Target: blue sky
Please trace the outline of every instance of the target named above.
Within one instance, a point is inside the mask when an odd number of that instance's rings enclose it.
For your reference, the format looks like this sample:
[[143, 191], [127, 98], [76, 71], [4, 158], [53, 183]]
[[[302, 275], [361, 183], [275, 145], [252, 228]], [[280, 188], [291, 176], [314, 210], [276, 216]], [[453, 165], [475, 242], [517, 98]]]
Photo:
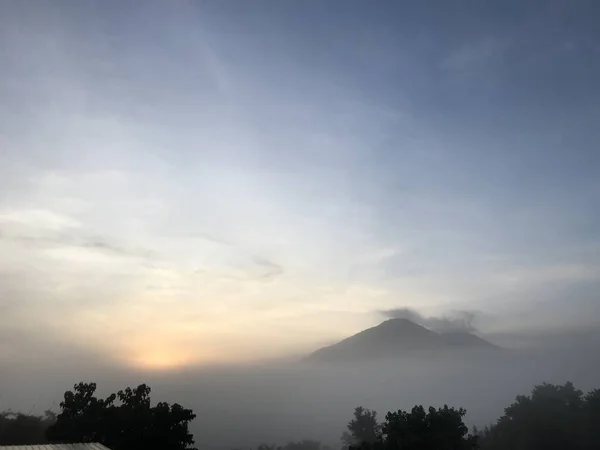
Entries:
[[[0, 8], [0, 306], [4, 311], [0, 325], [11, 333], [38, 341], [80, 342], [123, 363], [152, 368], [263, 358], [300, 353], [378, 322], [382, 310], [408, 307], [430, 317], [475, 310], [481, 332], [589, 324], [598, 318], [597, 290], [600, 273], [600, 131], [600, 39], [594, 19], [599, 11], [594, 2], [363, 2], [352, 1], [60, 2], [6, 2]], [[8, 342], [0, 343], [0, 358], [17, 358]]]

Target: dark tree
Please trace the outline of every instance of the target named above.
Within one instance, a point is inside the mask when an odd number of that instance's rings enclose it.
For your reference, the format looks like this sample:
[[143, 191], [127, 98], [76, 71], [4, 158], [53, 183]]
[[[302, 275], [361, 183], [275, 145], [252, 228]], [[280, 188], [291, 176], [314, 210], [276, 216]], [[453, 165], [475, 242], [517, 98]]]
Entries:
[[45, 436], [46, 430], [56, 421], [56, 416], [53, 412], [48, 410], [43, 417], [18, 413], [14, 413], [10, 411], [0, 413], [0, 445], [34, 445], [45, 444], [48, 442]]
[[383, 440], [384, 449], [393, 450], [464, 450], [476, 448], [476, 438], [468, 434], [468, 429], [463, 421], [466, 411], [461, 408], [457, 410], [444, 405], [443, 409], [431, 407], [426, 411], [422, 406], [415, 406], [410, 412], [402, 411], [388, 413], [382, 426]]
[[485, 450], [501, 450], [505, 449], [522, 450], [600, 450], [600, 394], [598, 390], [592, 391], [585, 396], [569, 382], [563, 385], [544, 384], [535, 386], [530, 396], [519, 395], [513, 404], [507, 407], [503, 416], [493, 426], [484, 428], [480, 437], [481, 447]]
[[377, 421], [377, 412], [375, 412], [360, 406], [355, 408], [354, 413], [354, 417], [347, 425], [347, 430], [342, 435], [341, 439], [345, 447], [354, 447], [359, 446], [364, 443], [371, 445], [380, 440], [381, 428]]
[[600, 389], [596, 389], [589, 392], [585, 397], [584, 411], [585, 443], [585, 449], [600, 449]]
[[422, 406], [416, 406], [409, 412], [400, 410], [396, 412], [390, 412], [386, 415], [385, 422], [381, 425], [377, 423], [376, 413], [360, 407], [355, 410], [353, 420], [348, 423], [348, 431], [341, 437], [345, 444], [349, 446], [350, 450], [470, 450], [477, 447], [476, 437], [468, 434], [468, 429], [463, 420], [466, 413], [464, 409], [450, 408], [445, 404], [444, 407], [438, 409], [431, 407], [426, 411]]
[[193, 412], [177, 404], [159, 403], [152, 408], [150, 401], [150, 387], [143, 384], [133, 389], [129, 388], [110, 395], [105, 399], [99, 399], [94, 396], [96, 389], [96, 383], [80, 383], [75, 385], [73, 391], [67, 391], [61, 404], [61, 412], [57, 417], [56, 423], [48, 429], [47, 437], [50, 442], [74, 443], [79, 442], [99, 442], [114, 450], [193, 450], [194, 440], [188, 429], [188, 423], [196, 417]]

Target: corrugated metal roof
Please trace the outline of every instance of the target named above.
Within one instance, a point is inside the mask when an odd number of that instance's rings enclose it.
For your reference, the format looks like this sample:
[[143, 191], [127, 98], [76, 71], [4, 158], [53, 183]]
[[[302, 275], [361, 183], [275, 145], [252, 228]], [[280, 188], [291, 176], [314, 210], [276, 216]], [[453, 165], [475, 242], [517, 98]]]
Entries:
[[97, 443], [76, 443], [74, 444], [59, 444], [37, 445], [28, 445], [6, 446], [0, 445], [0, 450], [111, 450], [101, 444]]

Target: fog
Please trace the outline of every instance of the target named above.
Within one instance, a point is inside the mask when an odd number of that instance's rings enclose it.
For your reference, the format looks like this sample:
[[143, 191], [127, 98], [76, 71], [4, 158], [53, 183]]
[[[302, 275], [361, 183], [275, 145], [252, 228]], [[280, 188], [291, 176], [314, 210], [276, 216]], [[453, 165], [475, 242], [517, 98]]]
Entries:
[[[490, 353], [456, 353], [433, 357], [411, 357], [390, 361], [378, 360], [352, 364], [312, 364], [291, 360], [248, 365], [234, 365], [206, 368], [189, 368], [173, 372], [146, 372], [126, 370], [112, 366], [91, 354], [70, 353], [68, 358], [48, 358], [42, 371], [40, 361], [25, 358], [0, 370], [3, 388], [0, 406], [38, 413], [49, 407], [56, 410], [64, 392], [78, 381], [93, 381], [99, 384], [97, 395], [103, 396], [122, 388], [147, 382], [152, 388], [152, 401], [176, 402], [193, 409], [197, 416], [191, 426], [198, 447], [214, 449], [248, 448], [262, 443], [281, 444], [291, 440], [316, 439], [337, 448], [340, 436], [355, 406], [361, 405], [377, 411], [382, 419], [387, 411], [410, 408], [416, 404], [461, 406], [467, 409], [467, 424], [481, 426], [494, 422], [518, 394], [527, 394], [535, 384], [543, 382], [563, 383], [568, 380], [584, 391], [598, 386], [600, 375], [600, 355], [592, 349], [600, 342], [599, 329], [591, 328], [532, 334], [485, 336], [504, 348]], [[520, 342], [520, 348], [506, 347]]]

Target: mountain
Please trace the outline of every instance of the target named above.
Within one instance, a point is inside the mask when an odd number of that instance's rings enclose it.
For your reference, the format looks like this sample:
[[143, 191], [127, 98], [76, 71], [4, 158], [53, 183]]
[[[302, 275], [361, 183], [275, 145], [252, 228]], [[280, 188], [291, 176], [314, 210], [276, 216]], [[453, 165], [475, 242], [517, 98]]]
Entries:
[[356, 361], [379, 358], [396, 358], [416, 354], [436, 354], [443, 353], [457, 349], [491, 349], [497, 347], [472, 333], [461, 332], [437, 333], [406, 319], [399, 319], [386, 320], [379, 325], [362, 331], [335, 344], [319, 349], [307, 357], [306, 361], [321, 362]]
[[447, 332], [440, 334], [448, 346], [456, 347], [461, 348], [472, 348], [470, 349], [478, 348], [485, 349], [498, 348], [495, 345], [482, 338], [471, 333], [465, 332]]

